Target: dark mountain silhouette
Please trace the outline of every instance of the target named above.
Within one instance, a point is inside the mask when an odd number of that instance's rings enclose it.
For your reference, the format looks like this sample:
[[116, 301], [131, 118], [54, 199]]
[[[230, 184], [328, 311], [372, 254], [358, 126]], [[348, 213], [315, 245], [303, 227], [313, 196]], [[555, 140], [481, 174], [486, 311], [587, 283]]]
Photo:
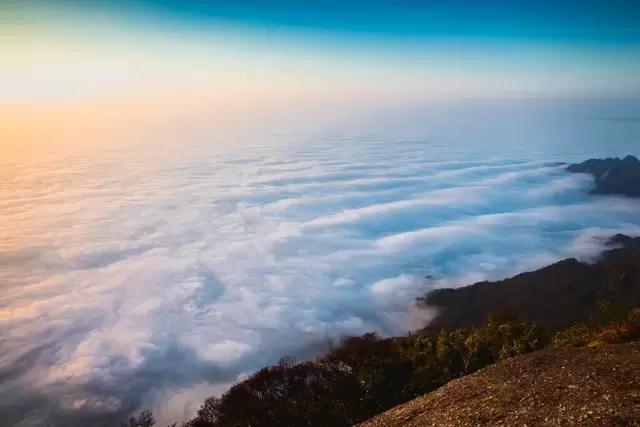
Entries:
[[573, 258], [566, 259], [535, 271], [523, 273], [507, 279], [494, 282], [481, 282], [468, 286], [455, 289], [438, 289], [429, 293], [423, 300], [427, 305], [435, 306], [440, 309], [440, 313], [429, 325], [426, 329], [435, 330], [482, 325], [491, 313], [503, 311], [513, 313], [520, 318], [556, 328], [566, 327], [573, 322], [586, 319], [595, 309], [599, 300], [607, 300], [620, 309], [625, 309], [640, 305], [640, 239], [617, 234], [609, 243], [619, 247], [604, 252], [601, 261], [595, 264], [582, 263]]
[[567, 168], [570, 172], [585, 173], [589, 173], [593, 175], [595, 179], [595, 188], [591, 193], [606, 194], [620, 194], [635, 197], [640, 197], [640, 160], [632, 155], [629, 155], [622, 159], [617, 158], [595, 159], [590, 159], [578, 164], [571, 164]]

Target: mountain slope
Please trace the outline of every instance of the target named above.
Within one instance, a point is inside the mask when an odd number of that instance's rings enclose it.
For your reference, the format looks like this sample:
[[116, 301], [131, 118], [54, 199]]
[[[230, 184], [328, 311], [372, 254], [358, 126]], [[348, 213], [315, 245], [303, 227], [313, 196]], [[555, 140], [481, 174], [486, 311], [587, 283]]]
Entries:
[[437, 390], [391, 409], [362, 424], [363, 427], [422, 426], [463, 426], [474, 425], [499, 426], [522, 425], [582, 425], [613, 426], [640, 425], [640, 342], [622, 344], [611, 344], [589, 348], [553, 348], [515, 357], [488, 367], [470, 375], [452, 381]]
[[622, 194], [632, 197], [636, 197], [640, 196], [640, 160], [632, 155], [629, 155], [622, 159], [617, 158], [595, 159], [590, 159], [584, 162], [577, 164], [572, 164], [567, 167], [567, 171], [581, 173], [589, 173], [593, 175], [595, 180], [595, 187], [592, 193], [607, 194]]
[[606, 300], [623, 310], [640, 306], [640, 239], [617, 234], [609, 243], [619, 248], [604, 252], [601, 262], [593, 264], [581, 263], [574, 259], [567, 259], [532, 272], [523, 273], [508, 279], [494, 282], [482, 282], [472, 285], [454, 289], [438, 289], [431, 292], [424, 298], [425, 304], [439, 308], [439, 315], [427, 326], [428, 330], [452, 329], [456, 328], [482, 325], [491, 313], [505, 311], [516, 313], [518, 317], [557, 329], [566, 327], [575, 321], [586, 320], [595, 310], [599, 300]]

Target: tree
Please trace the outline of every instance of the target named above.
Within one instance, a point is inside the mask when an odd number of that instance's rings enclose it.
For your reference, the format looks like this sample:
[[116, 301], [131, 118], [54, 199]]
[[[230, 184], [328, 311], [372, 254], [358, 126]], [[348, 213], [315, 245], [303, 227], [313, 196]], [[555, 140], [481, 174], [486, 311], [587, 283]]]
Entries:
[[144, 409], [139, 412], [137, 416], [131, 416], [127, 422], [122, 422], [120, 427], [150, 427], [154, 426], [156, 422], [151, 411]]

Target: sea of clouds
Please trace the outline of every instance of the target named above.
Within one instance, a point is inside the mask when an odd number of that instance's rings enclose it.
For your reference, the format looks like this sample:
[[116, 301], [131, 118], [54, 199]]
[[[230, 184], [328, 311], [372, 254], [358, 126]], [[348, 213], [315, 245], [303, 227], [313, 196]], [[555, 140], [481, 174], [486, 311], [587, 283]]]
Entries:
[[0, 172], [0, 216], [0, 413], [7, 424], [36, 425], [45, 421], [57, 425], [112, 425], [138, 407], [151, 407], [161, 420], [180, 420], [192, 415], [205, 396], [224, 391], [230, 384], [283, 356], [312, 357], [341, 335], [376, 331], [383, 335], [401, 334], [424, 325], [434, 313], [413, 301], [433, 287], [458, 286], [485, 279], [496, 279], [573, 256], [586, 260], [595, 258], [609, 235], [618, 232], [640, 235], [640, 201], [621, 197], [588, 195], [593, 182], [589, 176], [567, 173], [558, 160], [579, 160], [593, 153], [583, 150], [538, 151], [522, 146], [518, 153], [428, 140], [323, 137], [239, 148], [221, 153], [175, 147], [165, 152], [115, 150], [110, 153], [73, 155], [18, 164], [7, 161]]

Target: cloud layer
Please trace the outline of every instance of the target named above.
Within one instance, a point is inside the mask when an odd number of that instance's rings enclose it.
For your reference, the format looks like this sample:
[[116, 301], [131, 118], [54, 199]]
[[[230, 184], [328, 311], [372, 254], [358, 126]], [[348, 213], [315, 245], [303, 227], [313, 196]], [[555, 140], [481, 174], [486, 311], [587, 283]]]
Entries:
[[191, 415], [206, 394], [219, 392], [250, 372], [285, 355], [309, 357], [337, 336], [375, 330], [383, 334], [403, 333], [426, 323], [431, 313], [412, 305], [412, 299], [435, 286], [456, 286], [483, 279], [495, 279], [570, 256], [593, 257], [602, 246], [601, 238], [617, 231], [640, 234], [640, 202], [622, 198], [589, 196], [590, 177], [568, 173], [550, 157], [533, 154], [522, 157], [487, 155], [472, 157], [428, 143], [327, 139], [317, 144], [261, 146], [228, 154], [172, 151], [167, 156], [115, 151], [103, 156], [80, 156], [3, 166], [0, 205], [0, 286], [0, 413], [7, 422], [31, 425], [46, 420], [60, 425], [112, 423], [142, 405], [153, 408], [160, 417], [175, 420]]

